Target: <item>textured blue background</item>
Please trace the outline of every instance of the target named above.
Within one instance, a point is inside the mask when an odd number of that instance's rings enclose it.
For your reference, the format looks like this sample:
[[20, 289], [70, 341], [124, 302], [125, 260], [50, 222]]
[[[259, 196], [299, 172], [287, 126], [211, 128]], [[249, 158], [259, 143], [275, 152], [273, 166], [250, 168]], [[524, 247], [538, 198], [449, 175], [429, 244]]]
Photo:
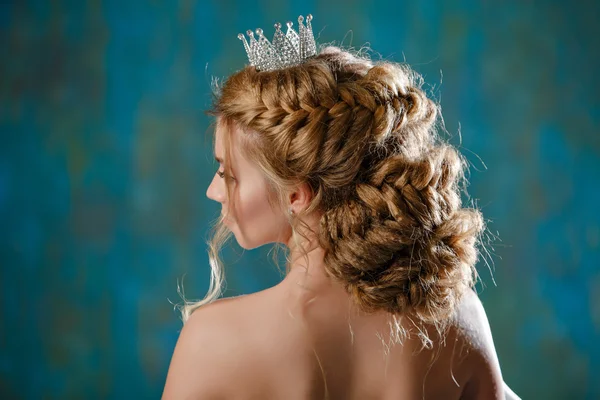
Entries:
[[[367, 42], [385, 58], [412, 63], [442, 102], [447, 129], [473, 164], [469, 192], [501, 239], [491, 250], [493, 277], [483, 260], [479, 267], [483, 282], [478, 288], [489, 317], [505, 379], [525, 399], [600, 398], [600, 212], [600, 157], [599, 2], [550, 1], [343, 1], [282, 3], [235, 1], [74, 1], [3, 1], [0, 6], [1, 47], [0, 82], [0, 398], [159, 398], [181, 324], [169, 301], [178, 302], [177, 283], [185, 273], [186, 296], [197, 299], [208, 289], [209, 270], [205, 243], [209, 223], [221, 209], [204, 195], [216, 167], [212, 160], [207, 118], [201, 113], [209, 104], [210, 76], [227, 76], [247, 63], [237, 32], [260, 27], [272, 33], [272, 25], [310, 12], [321, 43], [335, 40], [358, 48]], [[236, 244], [225, 253], [229, 295], [254, 292], [275, 284], [281, 277], [269, 260], [267, 247], [243, 253]]]

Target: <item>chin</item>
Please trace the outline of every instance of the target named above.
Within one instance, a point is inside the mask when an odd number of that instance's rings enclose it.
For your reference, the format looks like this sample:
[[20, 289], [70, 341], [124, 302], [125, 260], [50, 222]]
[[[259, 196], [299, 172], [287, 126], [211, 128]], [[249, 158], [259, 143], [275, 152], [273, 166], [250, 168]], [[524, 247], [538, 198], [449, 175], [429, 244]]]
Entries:
[[249, 240], [245, 240], [247, 239], [241, 235], [237, 230], [232, 230], [233, 233], [239, 246], [245, 250], [252, 250], [262, 246], [262, 245], [267, 244], [266, 243]]
[[274, 242], [264, 237], [259, 237], [254, 234], [244, 235], [241, 231], [236, 223], [230, 220], [226, 219], [223, 223], [227, 226], [234, 236], [239, 246], [246, 250], [252, 250], [262, 246]]

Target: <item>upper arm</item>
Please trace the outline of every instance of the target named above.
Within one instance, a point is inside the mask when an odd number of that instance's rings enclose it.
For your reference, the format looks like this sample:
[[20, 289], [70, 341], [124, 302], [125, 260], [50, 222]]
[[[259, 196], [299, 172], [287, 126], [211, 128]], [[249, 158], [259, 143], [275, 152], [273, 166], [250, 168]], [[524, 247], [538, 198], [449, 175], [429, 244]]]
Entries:
[[242, 361], [244, 357], [240, 354], [243, 350], [240, 344], [241, 332], [236, 334], [235, 328], [224, 316], [223, 312], [214, 304], [210, 304], [193, 312], [183, 327], [174, 350], [167, 376], [162, 398], [163, 400], [174, 399], [207, 398], [227, 398], [232, 382], [239, 374]]

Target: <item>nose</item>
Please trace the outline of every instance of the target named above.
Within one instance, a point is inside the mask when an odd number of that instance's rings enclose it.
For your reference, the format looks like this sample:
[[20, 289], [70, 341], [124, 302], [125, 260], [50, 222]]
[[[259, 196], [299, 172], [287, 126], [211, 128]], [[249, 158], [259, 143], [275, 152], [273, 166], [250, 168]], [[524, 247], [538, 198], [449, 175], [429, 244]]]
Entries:
[[224, 185], [222, 180], [221, 180], [216, 173], [207, 190], [206, 195], [209, 199], [213, 200], [220, 203], [224, 203], [225, 201], [226, 193]]

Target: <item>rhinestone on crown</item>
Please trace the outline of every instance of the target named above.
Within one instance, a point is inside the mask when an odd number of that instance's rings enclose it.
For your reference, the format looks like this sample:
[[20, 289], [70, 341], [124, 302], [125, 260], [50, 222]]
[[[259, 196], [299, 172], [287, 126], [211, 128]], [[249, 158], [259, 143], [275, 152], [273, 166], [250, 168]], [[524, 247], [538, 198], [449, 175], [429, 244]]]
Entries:
[[287, 21], [287, 31], [285, 35], [282, 32], [280, 23], [273, 24], [276, 30], [271, 43], [263, 34], [263, 30], [259, 28], [255, 31], [258, 36], [258, 40], [254, 37], [254, 33], [250, 29], [246, 32], [250, 39], [250, 44], [242, 33], [238, 33], [238, 38], [243, 41], [244, 47], [249, 59], [250, 65], [255, 66], [258, 71], [270, 71], [300, 64], [310, 57], [316, 55], [316, 45], [312, 29], [311, 22], [313, 17], [310, 13], [306, 18], [306, 25], [303, 24], [304, 19], [303, 15], [298, 17], [299, 30], [298, 33], [292, 28], [293, 22]]

